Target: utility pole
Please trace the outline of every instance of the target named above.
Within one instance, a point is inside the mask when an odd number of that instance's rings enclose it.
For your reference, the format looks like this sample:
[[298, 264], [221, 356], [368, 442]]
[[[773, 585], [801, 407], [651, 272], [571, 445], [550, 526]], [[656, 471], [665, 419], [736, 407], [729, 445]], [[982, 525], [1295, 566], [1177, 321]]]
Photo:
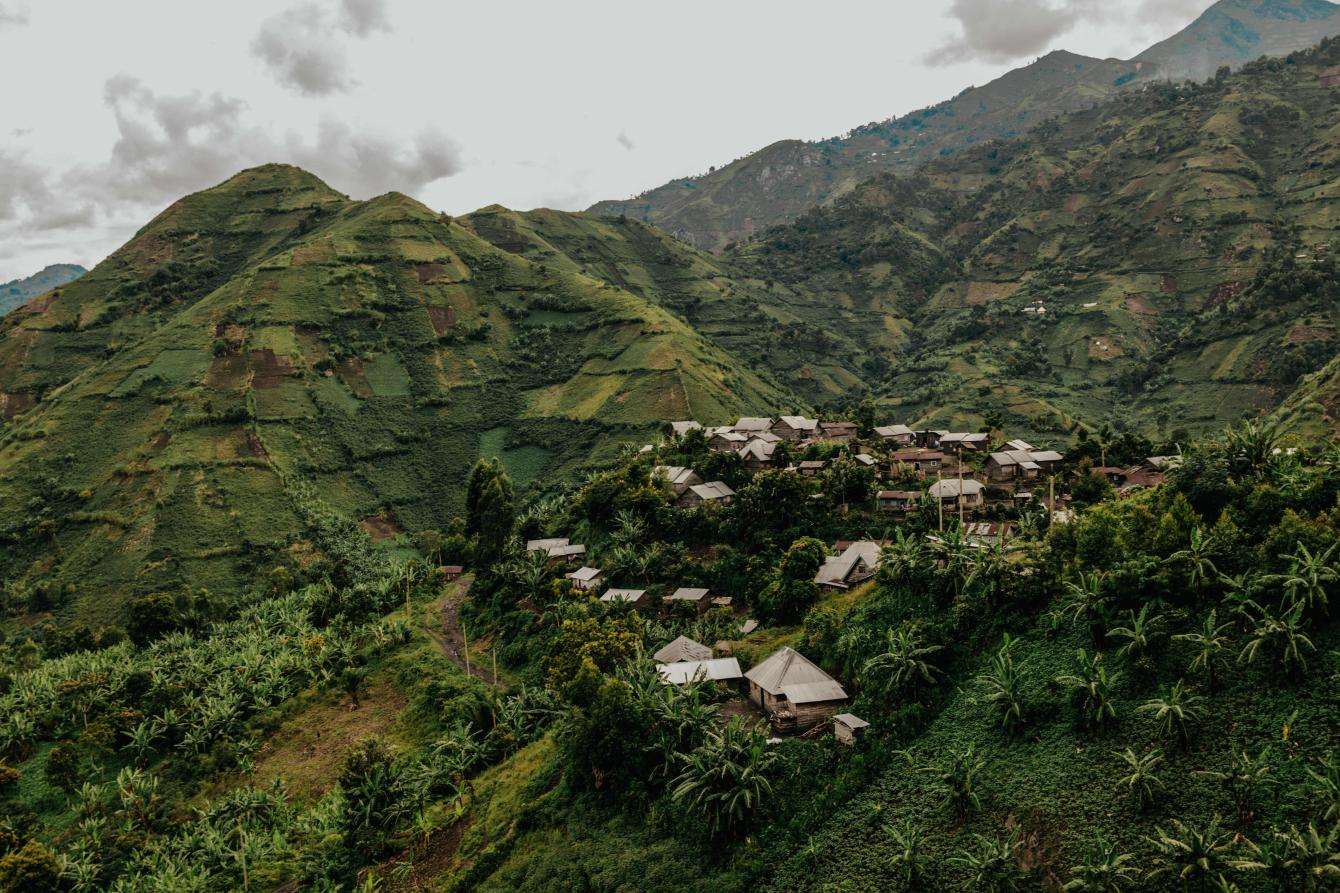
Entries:
[[936, 497], [938, 516], [938, 528], [940, 533], [944, 532], [943, 502], [941, 490], [942, 488], [942, 470], [941, 463], [937, 463], [937, 468]]

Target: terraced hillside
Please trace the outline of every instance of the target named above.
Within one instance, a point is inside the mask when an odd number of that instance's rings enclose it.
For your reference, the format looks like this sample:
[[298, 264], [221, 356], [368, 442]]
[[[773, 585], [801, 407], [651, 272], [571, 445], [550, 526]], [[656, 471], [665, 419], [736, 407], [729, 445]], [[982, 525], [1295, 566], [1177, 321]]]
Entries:
[[1009, 139], [1059, 115], [1084, 109], [1121, 93], [1157, 80], [1208, 79], [1221, 65], [1235, 67], [1263, 55], [1284, 55], [1306, 49], [1325, 37], [1340, 34], [1340, 6], [1323, 0], [1220, 0], [1184, 29], [1128, 61], [1092, 58], [1059, 50], [934, 106], [855, 128], [843, 136], [815, 142], [783, 140], [698, 176], [681, 178], [627, 200], [599, 202], [589, 210], [603, 214], [626, 214], [653, 224], [700, 247], [713, 250], [791, 220], [812, 207], [838, 199], [866, 178], [884, 172], [906, 173], [932, 161], [994, 139]]
[[[1151, 88], [1040, 127], [1021, 140], [992, 144], [928, 166], [918, 178], [875, 177], [832, 207], [817, 210], [726, 255], [723, 265], [756, 278], [771, 278], [816, 329], [847, 332], [855, 347], [836, 342], [824, 358], [883, 392], [906, 415], [961, 416], [993, 409], [1043, 428], [1074, 418], [1118, 417], [1144, 427], [1216, 427], [1222, 420], [1271, 408], [1336, 352], [1337, 300], [1336, 248], [1340, 217], [1340, 94], [1320, 82], [1318, 72], [1340, 61], [1340, 41], [1288, 63], [1256, 62], [1234, 76], [1197, 86]], [[909, 268], [907, 246], [916, 240], [937, 248], [952, 261], [945, 267]], [[905, 281], [915, 270], [931, 298], [909, 303]], [[851, 326], [853, 308], [868, 312], [868, 325]]]
[[5, 321], [0, 381], [13, 417], [0, 440], [0, 494], [15, 510], [4, 528], [3, 575], [19, 588], [36, 583], [76, 595], [69, 610], [103, 616], [116, 605], [91, 596], [202, 587], [225, 593], [278, 562], [300, 569], [318, 560], [305, 536], [305, 520], [324, 505], [379, 535], [441, 527], [460, 511], [465, 476], [481, 453], [498, 454], [520, 486], [539, 477], [559, 481], [671, 417], [718, 419], [789, 404], [784, 395], [657, 305], [601, 281], [505, 252], [401, 194], [351, 202], [296, 168], [272, 166], [244, 172], [216, 189], [182, 200], [89, 276]]

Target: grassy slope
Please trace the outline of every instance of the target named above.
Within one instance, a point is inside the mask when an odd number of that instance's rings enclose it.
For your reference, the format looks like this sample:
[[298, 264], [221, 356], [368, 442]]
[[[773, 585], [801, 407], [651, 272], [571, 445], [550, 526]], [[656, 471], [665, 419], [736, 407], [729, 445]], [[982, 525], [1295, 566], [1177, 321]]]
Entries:
[[[463, 480], [483, 448], [553, 479], [611, 455], [621, 441], [642, 440], [667, 417], [719, 419], [785, 405], [786, 397], [669, 313], [623, 290], [567, 270], [549, 269], [496, 248], [407, 198], [393, 194], [367, 202], [330, 201], [319, 224], [262, 238], [254, 233], [216, 253], [249, 257], [206, 294], [69, 331], [48, 332], [50, 363], [18, 358], [0, 377], [0, 388], [39, 387], [47, 398], [12, 424], [0, 445], [1, 486], [8, 504], [29, 507], [29, 516], [12, 518], [4, 572], [11, 578], [69, 583], [98, 598], [77, 598], [75, 612], [106, 620], [126, 593], [187, 585], [232, 592], [287, 549], [291, 561], [304, 563], [301, 525], [286, 490], [299, 481], [312, 482], [329, 505], [355, 520], [385, 513], [400, 530], [440, 527], [459, 509]], [[107, 282], [127, 282], [127, 269], [145, 250], [143, 234], [107, 263], [19, 324], [31, 330], [121, 306]], [[252, 171], [232, 180], [236, 201], [215, 190], [204, 197], [223, 208], [262, 194], [284, 205], [309, 199], [284, 188], [293, 168]], [[161, 240], [172, 254], [197, 241], [180, 225]], [[104, 345], [114, 337], [126, 340], [108, 357]]]
[[28, 277], [0, 284], [0, 316], [36, 297], [78, 278], [88, 272], [84, 267], [74, 264], [53, 264]]

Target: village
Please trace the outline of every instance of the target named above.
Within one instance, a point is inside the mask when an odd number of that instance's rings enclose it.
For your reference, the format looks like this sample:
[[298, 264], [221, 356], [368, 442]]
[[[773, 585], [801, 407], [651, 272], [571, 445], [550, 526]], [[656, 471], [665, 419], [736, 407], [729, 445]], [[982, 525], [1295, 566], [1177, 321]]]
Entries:
[[[930, 541], [953, 529], [971, 548], [1004, 550], [1023, 511], [1042, 512], [1050, 524], [1067, 524], [1073, 517], [1069, 479], [1076, 472], [1099, 477], [1122, 493], [1158, 485], [1178, 457], [1154, 456], [1128, 468], [1085, 462], [1080, 469], [1069, 467], [1063, 453], [986, 432], [960, 432], [892, 424], [861, 430], [856, 422], [785, 416], [740, 418], [731, 426], [705, 426], [691, 419], [667, 423], [663, 444], [643, 446], [641, 453], [694, 452], [736, 464], [736, 474], [750, 478], [768, 469], [820, 480], [834, 464], [846, 462], [866, 471], [873, 484], [867, 504], [841, 505], [842, 512], [868, 512], [873, 523], [888, 531], [916, 513], [931, 520]], [[844, 710], [850, 698], [843, 684], [791, 646], [782, 646], [744, 671], [728, 637], [708, 645], [681, 634], [650, 655], [665, 685], [706, 684], [720, 689], [734, 709], [727, 712], [768, 724], [774, 742], [784, 736], [830, 734], [839, 744], [854, 744], [870, 723]], [[603, 568], [587, 562], [587, 547], [560, 536], [527, 541], [526, 553], [543, 553], [552, 565], [570, 566], [564, 577], [574, 591], [599, 600], [613, 610], [636, 610], [650, 616], [730, 616], [737, 637], [747, 637], [761, 626], [739, 599], [698, 586], [655, 586], [636, 581], [608, 579]], [[871, 581], [880, 569], [888, 538], [833, 542], [812, 580], [820, 591], [847, 591]], [[710, 512], [733, 504], [737, 490], [724, 480], [708, 478], [689, 466], [656, 464], [650, 470], [676, 510]]]

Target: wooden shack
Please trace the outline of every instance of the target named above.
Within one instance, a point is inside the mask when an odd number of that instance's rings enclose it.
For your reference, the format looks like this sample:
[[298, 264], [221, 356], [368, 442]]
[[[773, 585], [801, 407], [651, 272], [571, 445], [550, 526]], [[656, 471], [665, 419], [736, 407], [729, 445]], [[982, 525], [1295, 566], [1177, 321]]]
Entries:
[[783, 647], [746, 673], [750, 699], [770, 716], [776, 731], [804, 731], [833, 716], [849, 698], [841, 685], [816, 665], [790, 647]]

